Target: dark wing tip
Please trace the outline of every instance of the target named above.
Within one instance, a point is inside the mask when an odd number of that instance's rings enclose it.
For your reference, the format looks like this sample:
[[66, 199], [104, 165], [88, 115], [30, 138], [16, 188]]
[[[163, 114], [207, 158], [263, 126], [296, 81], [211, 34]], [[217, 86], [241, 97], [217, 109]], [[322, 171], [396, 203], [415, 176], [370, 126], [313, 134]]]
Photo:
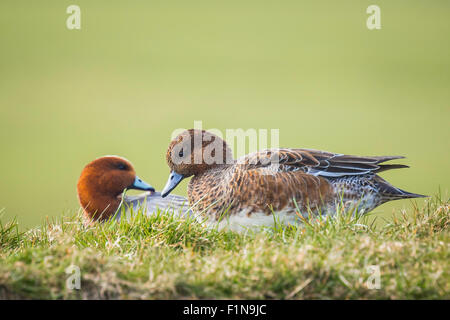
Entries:
[[393, 169], [410, 168], [408, 165], [396, 164], [385, 164], [383, 165], [379, 165], [379, 169], [378, 169], [373, 172], [377, 173]]
[[374, 156], [376, 157], [372, 157], [372, 158], [377, 160], [377, 164], [392, 160], [398, 159], [402, 159], [407, 158], [404, 156]]

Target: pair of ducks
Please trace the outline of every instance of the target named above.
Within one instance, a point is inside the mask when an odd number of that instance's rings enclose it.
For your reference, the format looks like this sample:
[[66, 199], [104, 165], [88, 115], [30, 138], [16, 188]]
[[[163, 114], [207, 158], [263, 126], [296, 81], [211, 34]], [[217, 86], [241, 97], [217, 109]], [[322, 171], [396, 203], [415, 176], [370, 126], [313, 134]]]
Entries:
[[[356, 209], [360, 212], [368, 212], [387, 201], [425, 196], [407, 192], [393, 186], [376, 174], [385, 170], [408, 167], [400, 164], [383, 164], [389, 160], [404, 158], [396, 156], [366, 157], [353, 156], [308, 149], [270, 149], [247, 155], [237, 160], [233, 159], [232, 152], [224, 140], [219, 137], [204, 130], [190, 129], [177, 136], [170, 144], [166, 154], [167, 163], [171, 170], [167, 184], [161, 193], [139, 178], [130, 162], [123, 158], [115, 156], [102, 157], [91, 162], [83, 169], [78, 184], [78, 196], [86, 217], [91, 221], [104, 221], [114, 216], [119, 217], [120, 206], [124, 204], [135, 209], [145, 204], [148, 215], [158, 208], [164, 210], [171, 209], [182, 214], [195, 213], [209, 223], [219, 223], [219, 229], [227, 226], [232, 230], [240, 231], [249, 227], [272, 226], [275, 219], [284, 224], [300, 222], [299, 215], [306, 217], [310, 215], [332, 215], [337, 212], [337, 207], [343, 205], [344, 209]], [[188, 198], [169, 194], [183, 179], [193, 176], [188, 186]], [[124, 191], [128, 189], [144, 190], [149, 192], [133, 197], [123, 197]]]

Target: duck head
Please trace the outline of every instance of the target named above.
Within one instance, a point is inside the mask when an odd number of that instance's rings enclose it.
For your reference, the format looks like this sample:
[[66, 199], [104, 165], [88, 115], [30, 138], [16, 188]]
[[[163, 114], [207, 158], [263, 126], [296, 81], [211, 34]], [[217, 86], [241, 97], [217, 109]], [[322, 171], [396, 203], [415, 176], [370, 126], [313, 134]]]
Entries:
[[86, 216], [92, 220], [98, 220], [102, 221], [106, 220], [115, 214], [120, 205], [122, 193], [127, 189], [134, 189], [155, 192], [154, 188], [136, 176], [135, 170], [130, 162], [123, 158], [116, 156], [104, 156], [93, 161], [86, 165], [82, 172], [77, 185], [78, 198]]
[[194, 175], [198, 175], [217, 166], [222, 166], [233, 162], [232, 151], [227, 145], [225, 141], [218, 136], [204, 130], [190, 129], [181, 133], [171, 141], [166, 154], [166, 161], [171, 170], [168, 180], [161, 194], [162, 197], [167, 196], [183, 179]]

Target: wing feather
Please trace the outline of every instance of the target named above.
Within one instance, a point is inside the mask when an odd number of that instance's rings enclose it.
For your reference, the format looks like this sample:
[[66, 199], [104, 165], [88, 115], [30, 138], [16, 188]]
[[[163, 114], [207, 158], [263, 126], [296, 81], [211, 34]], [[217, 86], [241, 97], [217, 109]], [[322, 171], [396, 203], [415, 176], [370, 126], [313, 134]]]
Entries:
[[386, 165], [380, 165], [387, 161], [404, 158], [401, 156], [377, 156], [369, 157], [339, 154], [317, 150], [307, 149], [270, 149], [250, 154], [239, 159], [237, 163], [243, 166], [242, 169], [250, 170], [269, 169], [274, 172], [285, 172], [301, 170], [314, 176], [337, 177], [352, 175], [360, 175], [385, 171], [391, 169], [404, 168], [408, 166], [398, 164]]

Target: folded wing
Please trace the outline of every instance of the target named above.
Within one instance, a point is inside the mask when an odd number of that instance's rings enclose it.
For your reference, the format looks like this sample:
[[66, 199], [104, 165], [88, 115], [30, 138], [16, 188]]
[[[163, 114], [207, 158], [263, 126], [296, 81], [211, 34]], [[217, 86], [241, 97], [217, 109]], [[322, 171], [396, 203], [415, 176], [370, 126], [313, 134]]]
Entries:
[[331, 177], [339, 177], [353, 175], [360, 175], [380, 172], [392, 169], [405, 168], [409, 166], [398, 164], [382, 164], [390, 160], [405, 158], [401, 156], [381, 156], [367, 157], [339, 154], [316, 150], [308, 149], [269, 149], [262, 151], [247, 155], [239, 159], [238, 162], [242, 169], [249, 170], [267, 170], [275, 172], [282, 172], [297, 171], [301, 170], [306, 173], [316, 176]]

